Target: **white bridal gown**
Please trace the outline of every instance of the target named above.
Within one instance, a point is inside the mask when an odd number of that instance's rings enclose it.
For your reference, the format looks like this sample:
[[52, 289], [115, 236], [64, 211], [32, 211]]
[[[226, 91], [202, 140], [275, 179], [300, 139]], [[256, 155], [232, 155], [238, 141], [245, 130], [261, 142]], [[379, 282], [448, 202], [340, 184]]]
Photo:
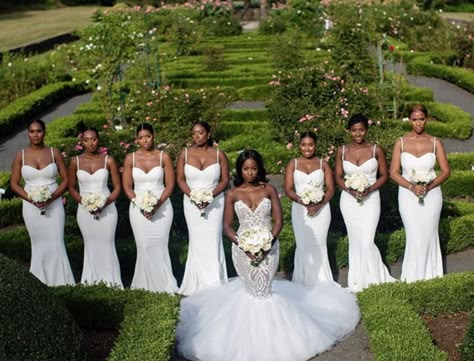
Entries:
[[[132, 281], [131, 288], [145, 289], [150, 291], [159, 292], [176, 293], [178, 289], [176, 280], [172, 272], [171, 262], [168, 249], [169, 235], [174, 213], [171, 202], [168, 198], [159, 208], [150, 220], [146, 219], [138, 208], [131, 203], [129, 210], [130, 221], [137, 248], [137, 257], [134, 275]], [[135, 166], [135, 153], [133, 153], [132, 170], [132, 174], [135, 192], [146, 192], [150, 191], [159, 199], [164, 189], [164, 170], [162, 166], [162, 151], [160, 154], [160, 165], [152, 168], [149, 172], [145, 172], [141, 169]]]
[[[30, 272], [48, 286], [73, 285], [75, 282], [67, 255], [64, 242], [65, 210], [60, 196], [48, 205], [43, 216], [39, 209], [28, 201], [23, 200], [23, 206], [22, 211], [25, 224], [32, 244], [31, 257]], [[25, 191], [28, 192], [37, 187], [48, 186], [52, 194], [57, 187], [56, 178], [58, 174], [58, 170], [54, 158], [53, 148], [51, 150], [52, 162], [42, 169], [37, 169], [24, 163], [24, 150], [22, 150], [22, 166], [21, 170], [22, 176], [25, 182]]]
[[[77, 221], [84, 240], [84, 262], [81, 283], [94, 284], [102, 282], [112, 286], [116, 286], [123, 288], [120, 271], [120, 267], [115, 246], [115, 234], [118, 216], [115, 203], [111, 203], [98, 215], [99, 219], [94, 219], [94, 217], [84, 206], [79, 205], [77, 211]], [[105, 159], [104, 167], [91, 174], [84, 170], [80, 169], [80, 158], [76, 156], [77, 164], [77, 177], [81, 196], [92, 193], [102, 194], [107, 198], [110, 194], [107, 184], [109, 173], [107, 169], [107, 161], [108, 155]]]
[[[273, 280], [278, 267], [279, 253], [279, 244], [277, 240], [264, 261], [257, 267], [252, 266], [249, 259], [241, 249], [233, 244], [232, 251], [233, 262], [239, 278], [223, 285], [206, 289], [182, 300], [181, 304], [180, 321], [177, 328], [177, 346], [180, 354], [190, 360], [215, 361], [304, 361], [326, 350], [353, 330], [359, 321], [359, 314], [355, 297], [346, 290], [335, 285], [325, 284], [318, 285], [311, 289], [286, 280]], [[240, 230], [257, 225], [271, 229], [271, 200], [264, 198], [254, 212], [242, 201], [235, 202], [235, 210], [240, 222]]]
[[[331, 211], [329, 203], [326, 203], [317, 214], [311, 217], [307, 215], [307, 208], [293, 201], [292, 208], [292, 222], [296, 243], [296, 247], [294, 263], [293, 281], [308, 286], [313, 286], [319, 282], [334, 282], [332, 273], [329, 262], [327, 248], [327, 236], [331, 219]], [[322, 167], [322, 159], [320, 163], [320, 168], [308, 174], [302, 171], [297, 169], [297, 161], [295, 158], [295, 169], [293, 175], [295, 189], [296, 193], [300, 193], [309, 183], [318, 184], [322, 187], [324, 186], [324, 173]]]
[[[417, 196], [414, 193], [403, 187], [399, 187], [399, 193], [398, 198], [400, 214], [405, 228], [406, 238], [406, 245], [402, 268], [401, 280], [410, 282], [443, 276], [443, 269], [438, 230], [440, 216], [442, 205], [442, 193], [439, 186], [428, 192], [424, 198], [424, 205], [419, 204]], [[401, 138], [401, 164], [403, 177], [409, 180], [413, 170], [418, 171], [433, 171], [436, 161], [436, 138], [434, 138], [433, 152], [427, 153], [418, 158], [410, 153], [404, 152], [403, 147], [403, 138]]]
[[[203, 288], [227, 282], [227, 275], [225, 258], [222, 241], [224, 194], [220, 193], [205, 210], [205, 216], [201, 217], [201, 211], [190, 201], [189, 197], [185, 195], [183, 200], [184, 212], [188, 229], [189, 240], [188, 254], [182, 283], [179, 292], [184, 295], [190, 295]], [[201, 170], [187, 163], [187, 149], [185, 149], [185, 163], [184, 170], [186, 181], [190, 189], [199, 189], [214, 190], [219, 182], [221, 175], [221, 170], [219, 160], [219, 151], [217, 150], [217, 162]]]
[[[360, 203], [352, 196], [348, 192], [342, 191], [340, 201], [340, 209], [344, 219], [348, 235], [349, 247], [349, 258], [348, 287], [351, 291], [358, 292], [372, 284], [376, 284], [394, 281], [383, 262], [379, 250], [374, 242], [376, 231], [380, 216], [380, 198], [379, 191], [375, 190]], [[348, 161], [344, 160], [345, 147], [343, 147], [342, 156], [344, 173], [347, 175], [358, 173], [364, 173], [367, 177], [370, 184], [375, 183], [377, 178], [378, 162], [375, 156], [376, 145], [374, 145], [372, 157], [358, 166]]]

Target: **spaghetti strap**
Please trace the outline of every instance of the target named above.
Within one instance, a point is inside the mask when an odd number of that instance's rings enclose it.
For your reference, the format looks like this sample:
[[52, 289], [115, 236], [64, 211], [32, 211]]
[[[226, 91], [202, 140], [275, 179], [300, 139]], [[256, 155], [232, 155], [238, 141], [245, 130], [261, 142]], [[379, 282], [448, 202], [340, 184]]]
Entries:
[[297, 160], [295, 157], [294, 162], [295, 171], [297, 168]]
[[433, 153], [437, 154], [436, 153], [436, 137], [433, 138], [433, 144], [434, 142], [433, 147]]
[[55, 163], [54, 152], [52, 147], [50, 147], [52, 159], [53, 163]]
[[107, 169], [107, 165], [108, 155], [106, 155], [104, 165], [104, 169]]
[[76, 156], [77, 170], [80, 170], [79, 156]]
[[401, 152], [404, 152], [404, 146], [403, 137], [400, 137], [401, 145]]
[[24, 149], [21, 150], [22, 154], [22, 167], [24, 164]]
[[343, 145], [342, 150], [342, 159], [344, 162], [345, 149], [345, 145]]
[[161, 151], [160, 154], [160, 167], [162, 167], [162, 159], [163, 151]]
[[188, 149], [186, 148], [185, 148], [185, 165], [187, 162]]
[[216, 153], [217, 155], [217, 163], [219, 163], [219, 149], [218, 148]]
[[375, 158], [376, 152], [376, 146], [378, 145], [374, 144], [373, 151], [373, 158]]
[[322, 164], [323, 166], [323, 160], [324, 159], [320, 158], [320, 168], [324, 173], [323, 169]]
[[132, 155], [132, 167], [135, 168], [135, 152], [133, 152]]

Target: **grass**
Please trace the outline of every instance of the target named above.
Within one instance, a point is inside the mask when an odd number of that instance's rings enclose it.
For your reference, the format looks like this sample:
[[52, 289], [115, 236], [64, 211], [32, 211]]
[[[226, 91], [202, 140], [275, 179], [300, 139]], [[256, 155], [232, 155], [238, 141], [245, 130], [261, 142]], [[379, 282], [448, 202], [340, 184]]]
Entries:
[[66, 7], [57, 9], [47, 10], [14, 12], [0, 15], [0, 51], [3, 51], [32, 43], [65, 33], [81, 29], [92, 23], [91, 16], [97, 7], [83, 6], [77, 7]]

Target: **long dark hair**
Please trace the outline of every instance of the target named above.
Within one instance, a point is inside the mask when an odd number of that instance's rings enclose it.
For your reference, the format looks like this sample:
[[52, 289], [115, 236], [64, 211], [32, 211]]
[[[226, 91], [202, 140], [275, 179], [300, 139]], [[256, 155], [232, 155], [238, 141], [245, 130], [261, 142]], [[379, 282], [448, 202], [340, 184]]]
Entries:
[[27, 124], [27, 129], [29, 129], [32, 124], [36, 123], [40, 125], [44, 133], [46, 132], [46, 126], [44, 121], [38, 118], [39, 119], [34, 119], [29, 121]]
[[207, 145], [211, 147], [214, 145], [214, 141], [211, 135], [211, 130], [210, 126], [207, 121], [201, 120], [200, 121], [196, 121], [192, 126], [192, 130], [196, 125], [199, 125], [203, 127], [207, 132], [209, 135], [207, 142]]
[[243, 184], [244, 180], [242, 174], [242, 167], [244, 162], [248, 159], [253, 159], [257, 163], [258, 171], [257, 176], [254, 182], [255, 184], [263, 182], [266, 183], [268, 182], [268, 178], [266, 176], [266, 170], [265, 170], [262, 156], [255, 150], [251, 149], [246, 150], [242, 151], [236, 161], [236, 175], [233, 182], [235, 186], [239, 186]]

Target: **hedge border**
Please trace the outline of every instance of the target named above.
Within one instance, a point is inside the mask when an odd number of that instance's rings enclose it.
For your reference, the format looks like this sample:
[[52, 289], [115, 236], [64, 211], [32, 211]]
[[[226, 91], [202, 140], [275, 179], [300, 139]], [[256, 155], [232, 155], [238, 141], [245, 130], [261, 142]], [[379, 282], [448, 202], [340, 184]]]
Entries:
[[154, 293], [143, 290], [132, 290], [128, 289], [122, 290], [101, 285], [88, 286], [78, 285], [49, 288], [54, 295], [62, 301], [82, 328], [120, 328], [120, 333], [107, 360], [112, 361], [124, 360], [133, 361], [151, 360], [162, 361], [171, 359], [176, 337], [175, 332], [179, 317], [180, 296], [163, 293]]
[[442, 313], [450, 313], [463, 310], [470, 311], [474, 305], [474, 271], [465, 273], [451, 274], [434, 280], [411, 283], [397, 282], [370, 287], [357, 295], [363, 321], [368, 330], [371, 344], [371, 349], [378, 361], [410, 361], [415, 360], [420, 361], [447, 360], [446, 354], [433, 345], [430, 335], [419, 314], [424, 313], [435, 315]]

